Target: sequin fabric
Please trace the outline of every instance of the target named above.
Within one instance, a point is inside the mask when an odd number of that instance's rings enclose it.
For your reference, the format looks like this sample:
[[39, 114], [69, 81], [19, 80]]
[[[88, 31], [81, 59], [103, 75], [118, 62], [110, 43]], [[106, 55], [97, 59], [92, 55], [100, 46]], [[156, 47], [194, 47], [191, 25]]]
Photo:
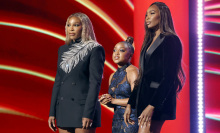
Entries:
[[[127, 80], [127, 72], [124, 70], [131, 64], [127, 64], [121, 68], [118, 68], [118, 69], [113, 76], [111, 82], [110, 86], [108, 91], [110, 95], [114, 98], [118, 99], [122, 99], [129, 98], [131, 94], [131, 89], [130, 85]], [[114, 107], [114, 113], [112, 125], [112, 133], [137, 133], [138, 131], [138, 120], [135, 116], [135, 109], [132, 109], [132, 112], [130, 118], [135, 121], [135, 123], [134, 125], [128, 124], [128, 128], [124, 122], [124, 120], [123, 116], [125, 111], [125, 107], [117, 105], [115, 106]]]

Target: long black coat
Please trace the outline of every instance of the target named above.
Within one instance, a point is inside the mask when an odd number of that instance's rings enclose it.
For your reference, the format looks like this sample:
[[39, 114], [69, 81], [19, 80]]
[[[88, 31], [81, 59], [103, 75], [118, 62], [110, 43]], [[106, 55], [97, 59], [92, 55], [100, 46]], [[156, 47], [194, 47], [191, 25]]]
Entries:
[[155, 120], [172, 120], [176, 118], [176, 93], [178, 78], [177, 73], [178, 75], [178, 68], [181, 61], [182, 55], [182, 47], [181, 43], [179, 39], [176, 35], [169, 35], [165, 36], [161, 34], [160, 35], [151, 46], [147, 52], [147, 48], [144, 49], [140, 56], [141, 66], [142, 70], [143, 70], [141, 79], [138, 86], [134, 90], [129, 100], [128, 104], [130, 104], [137, 109], [137, 116], [139, 116], [145, 108], [149, 105], [151, 105], [155, 107], [152, 119]]
[[88, 50], [88, 54], [84, 56], [83, 60], [79, 61], [77, 65], [67, 74], [63, 69], [60, 68], [60, 64], [62, 60], [61, 58], [64, 52], [69, 50], [70, 46], [64, 45], [59, 48], [58, 57], [57, 72], [53, 89], [51, 101], [50, 112], [49, 116], [55, 116], [57, 123], [57, 127], [82, 127], [82, 117], [89, 118], [93, 120], [92, 127], [101, 127], [101, 108], [100, 104], [98, 100], [98, 94], [99, 94], [102, 77], [105, 58], [105, 54], [104, 49], [101, 45], [94, 47], [90, 50]]

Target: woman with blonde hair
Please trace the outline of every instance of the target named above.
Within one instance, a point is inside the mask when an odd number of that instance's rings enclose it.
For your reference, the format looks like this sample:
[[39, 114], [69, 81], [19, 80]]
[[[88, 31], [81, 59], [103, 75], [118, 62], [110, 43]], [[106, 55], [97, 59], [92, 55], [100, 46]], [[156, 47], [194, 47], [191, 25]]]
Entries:
[[66, 32], [66, 44], [61, 46], [58, 51], [58, 55], [57, 72], [53, 88], [48, 123], [51, 130], [56, 131], [56, 124], [58, 128], [60, 133], [95, 133], [97, 127], [101, 127], [101, 108], [98, 99], [102, 77], [105, 58], [105, 54], [104, 49], [97, 41], [94, 33], [92, 24], [88, 16], [82, 13], [74, 13], [68, 17], [65, 28]]

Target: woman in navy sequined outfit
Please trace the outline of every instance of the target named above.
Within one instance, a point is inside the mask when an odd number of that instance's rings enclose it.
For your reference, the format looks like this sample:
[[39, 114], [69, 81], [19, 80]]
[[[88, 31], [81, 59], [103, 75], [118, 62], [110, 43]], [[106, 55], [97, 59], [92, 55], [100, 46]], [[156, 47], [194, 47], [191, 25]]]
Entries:
[[133, 41], [133, 37], [127, 37], [129, 38], [125, 41], [117, 43], [114, 48], [112, 58], [114, 62], [118, 65], [118, 68], [116, 72], [111, 74], [110, 78], [109, 79], [109, 88], [108, 93], [110, 94], [105, 94], [100, 98], [100, 102], [110, 107], [114, 107], [114, 113], [112, 125], [112, 133], [137, 133], [138, 131], [138, 120], [135, 116], [135, 109], [133, 109], [131, 115], [130, 119], [131, 123], [126, 125], [124, 121], [124, 117], [123, 117], [128, 100], [133, 90], [134, 86], [134, 81], [137, 79], [138, 75], [138, 69], [134, 66], [130, 64], [130, 61], [132, 56], [134, 52], [134, 49], [132, 45]]

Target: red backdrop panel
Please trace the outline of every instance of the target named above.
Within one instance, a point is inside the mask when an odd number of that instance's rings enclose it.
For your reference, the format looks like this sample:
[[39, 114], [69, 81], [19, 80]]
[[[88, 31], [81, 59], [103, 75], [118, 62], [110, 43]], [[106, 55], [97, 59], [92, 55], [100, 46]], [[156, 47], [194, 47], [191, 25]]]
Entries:
[[[135, 10], [125, 1], [111, 0], [112, 1], [94, 0], [90, 1], [100, 9], [98, 13], [91, 9], [76, 1], [70, 0], [61, 1], [59, 0], [10, 0], [8, 1], [1, 1], [0, 8], [0, 76], [0, 124], [1, 132], [10, 133], [17, 132], [46, 133], [51, 132], [47, 124], [51, 96], [54, 77], [56, 73], [56, 64], [58, 47], [64, 44], [64, 40], [65, 36], [64, 27], [67, 17], [74, 12], [85, 12], [90, 18], [94, 27], [98, 42], [102, 44], [106, 52], [106, 60], [116, 68], [111, 58], [113, 48], [116, 43], [123, 40], [120, 34], [108, 22], [111, 21], [120, 28], [115, 28], [130, 36], [134, 35], [135, 41], [135, 54], [133, 60], [134, 64], [138, 67], [139, 53], [144, 35], [144, 19], [145, 13], [148, 7], [153, 1], [135, 0], [130, 0], [131, 4], [134, 4]], [[184, 68], [187, 75], [187, 81], [184, 88], [179, 97], [177, 112], [177, 120], [173, 121], [167, 121], [162, 132], [189, 132], [189, 115], [188, 66], [188, 1], [180, 0], [175, 1], [167, 0], [164, 2], [170, 7], [174, 20], [175, 28], [183, 43], [184, 51]], [[110, 133], [113, 112], [102, 106], [102, 127], [97, 129], [99, 133]], [[100, 94], [108, 93], [108, 79], [113, 70], [107, 65], [105, 65], [104, 72], [104, 76]], [[107, 23], [100, 15], [101, 11], [109, 18]], [[177, 9], [175, 5], [181, 5]]]

